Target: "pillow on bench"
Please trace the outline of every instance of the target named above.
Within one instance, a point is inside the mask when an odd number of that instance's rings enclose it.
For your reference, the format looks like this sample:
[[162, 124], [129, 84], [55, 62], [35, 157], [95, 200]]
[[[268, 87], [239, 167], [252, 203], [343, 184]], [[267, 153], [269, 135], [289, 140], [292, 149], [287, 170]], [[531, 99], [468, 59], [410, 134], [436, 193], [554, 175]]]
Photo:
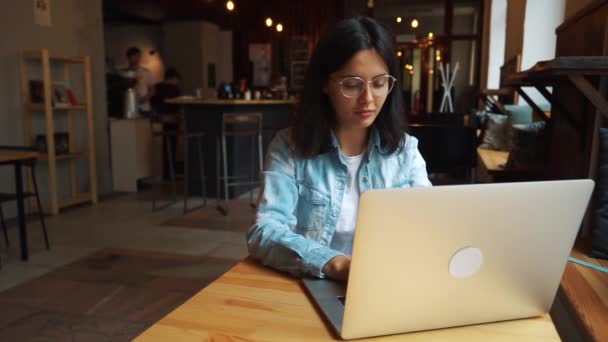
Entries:
[[509, 116], [500, 114], [487, 113], [484, 115], [485, 119], [484, 128], [482, 132], [480, 148], [497, 150], [508, 151], [511, 147], [511, 121]]
[[543, 121], [526, 124], [517, 124], [512, 126], [512, 146], [506, 166], [507, 169], [515, 169], [542, 170], [545, 159], [545, 131], [546, 123]]
[[504, 108], [508, 113], [510, 117], [512, 124], [528, 124], [532, 122], [533, 112], [532, 106], [524, 105], [505, 105]]
[[593, 257], [605, 259], [608, 259], [608, 128], [600, 128], [599, 137], [599, 150], [598, 177], [596, 185], [595, 194], [596, 204], [594, 225], [592, 233], [592, 249], [591, 253]]

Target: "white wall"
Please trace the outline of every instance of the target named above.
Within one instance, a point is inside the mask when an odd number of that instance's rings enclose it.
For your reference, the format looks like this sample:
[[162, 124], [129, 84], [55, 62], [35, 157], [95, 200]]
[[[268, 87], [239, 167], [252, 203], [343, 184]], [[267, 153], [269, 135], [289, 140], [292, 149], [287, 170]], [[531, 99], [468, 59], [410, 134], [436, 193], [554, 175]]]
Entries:
[[[219, 28], [217, 25], [206, 22], [201, 22], [202, 38], [202, 60], [203, 72], [201, 88], [203, 89], [203, 96], [206, 98], [211, 98], [215, 97], [216, 89], [218, 82], [217, 78], [219, 59]], [[216, 86], [210, 86], [208, 82], [209, 78], [208, 67], [209, 64], [214, 64], [215, 68]]]
[[[532, 1], [527, 1], [525, 13], [524, 33], [522, 55], [522, 70], [528, 69], [539, 61], [552, 59], [555, 57], [556, 41], [555, 29], [564, 21], [565, 5], [565, 0], [534, 0]], [[547, 103], [546, 99], [534, 88], [526, 88], [525, 91], [538, 104], [543, 103]], [[519, 99], [520, 104], [525, 103], [525, 100]]]
[[233, 73], [233, 36], [231, 31], [219, 31], [219, 41], [218, 58], [220, 62], [217, 68], [217, 82], [232, 82], [234, 78]]
[[491, 0], [491, 16], [489, 38], [489, 46], [488, 69], [487, 83], [486, 87], [489, 89], [498, 89], [500, 82], [500, 67], [504, 64], [505, 48], [507, 4], [507, 0]]
[[181, 86], [184, 93], [193, 95], [196, 88], [200, 87], [203, 83], [202, 46], [201, 47], [202, 35], [202, 30], [198, 21], [185, 21], [181, 22], [170, 22], [164, 23], [162, 27], [163, 35], [164, 60], [166, 65], [170, 65], [176, 67], [182, 76], [182, 81]]
[[[185, 94], [194, 95], [197, 88], [202, 88], [204, 97], [215, 97], [217, 85], [222, 81], [233, 82], [232, 32], [220, 31], [217, 25], [202, 21], [184, 21], [180, 22], [165, 22], [162, 27], [163, 35], [164, 61], [165, 65], [176, 67], [182, 76], [182, 88]], [[216, 87], [208, 87], [208, 63], [214, 63], [216, 67]]]
[[[162, 25], [146, 24], [135, 24], [107, 23], [104, 27], [104, 35], [106, 56], [110, 58], [118, 69], [127, 67], [126, 50], [133, 46], [138, 47], [142, 52], [142, 58], [141, 62], [142, 66], [150, 70], [155, 82], [162, 81], [164, 74], [162, 39]], [[151, 50], [156, 53], [150, 54]]]
[[[20, 1], [0, 0], [0, 73], [2, 77], [0, 84], [0, 144], [22, 145], [24, 141], [23, 132], [19, 68], [19, 53], [24, 49], [49, 48], [52, 54], [71, 55], [90, 55], [92, 60], [92, 72], [94, 105], [98, 184], [100, 193], [110, 192], [112, 188], [108, 142], [105, 82], [102, 12], [102, 0], [79, 1], [75, 0], [51, 0], [51, 27], [44, 27], [36, 25], [33, 18], [33, 1]], [[14, 191], [14, 181], [11, 169], [2, 166], [0, 170], [0, 191]], [[43, 194], [47, 191], [48, 173], [41, 163], [39, 178]], [[9, 218], [15, 215], [14, 206], [6, 204], [5, 213]], [[80, 121], [76, 123], [79, 129], [84, 126], [84, 122]], [[41, 121], [41, 114], [36, 121]]]

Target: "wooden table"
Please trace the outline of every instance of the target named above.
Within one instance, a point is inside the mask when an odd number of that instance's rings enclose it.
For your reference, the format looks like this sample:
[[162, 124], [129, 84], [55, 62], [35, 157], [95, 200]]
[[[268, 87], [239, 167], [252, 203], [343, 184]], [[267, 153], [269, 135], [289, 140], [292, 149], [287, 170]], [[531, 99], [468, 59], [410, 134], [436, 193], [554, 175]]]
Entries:
[[26, 221], [25, 217], [24, 198], [22, 168], [24, 163], [37, 159], [39, 155], [37, 152], [28, 151], [6, 150], [0, 150], [0, 165], [12, 164], [14, 166], [15, 182], [15, 187], [17, 199], [18, 219], [21, 254], [21, 259], [25, 261], [29, 258], [27, 239]]
[[[249, 258], [239, 264], [139, 336], [135, 341], [334, 341], [341, 339], [334, 335], [304, 291], [298, 280], [268, 269]], [[560, 341], [553, 323], [548, 314], [537, 318], [479, 325], [473, 326], [356, 340], [397, 341]]]
[[[578, 329], [585, 340], [602, 341], [608, 341], [608, 274], [584, 266], [569, 262], [566, 267], [559, 291], [558, 296], [565, 304], [571, 315], [573, 316]], [[588, 256], [588, 252], [589, 248], [583, 240], [573, 250], [572, 256], [576, 258], [599, 266], [608, 267], [608, 260], [595, 259]]]

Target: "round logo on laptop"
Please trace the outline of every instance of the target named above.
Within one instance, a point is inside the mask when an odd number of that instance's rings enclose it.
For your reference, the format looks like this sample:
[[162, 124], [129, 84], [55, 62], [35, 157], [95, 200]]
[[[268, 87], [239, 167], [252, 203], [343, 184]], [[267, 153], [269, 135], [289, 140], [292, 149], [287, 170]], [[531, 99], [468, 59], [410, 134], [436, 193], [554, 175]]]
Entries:
[[483, 263], [483, 254], [480, 248], [469, 246], [458, 250], [451, 258], [449, 264], [449, 271], [452, 276], [456, 278], [467, 278], [479, 272]]

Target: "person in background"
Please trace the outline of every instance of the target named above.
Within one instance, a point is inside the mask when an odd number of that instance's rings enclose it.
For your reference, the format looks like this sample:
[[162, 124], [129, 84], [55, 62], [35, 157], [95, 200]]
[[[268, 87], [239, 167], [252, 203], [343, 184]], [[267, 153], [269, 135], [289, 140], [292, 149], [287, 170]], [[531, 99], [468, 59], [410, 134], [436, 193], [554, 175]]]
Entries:
[[179, 84], [181, 80], [181, 76], [175, 68], [169, 66], [165, 72], [163, 81], [155, 85], [154, 89], [154, 93], [151, 99], [151, 104], [154, 112], [160, 115], [173, 115], [179, 112], [179, 105], [167, 103], [165, 103], [165, 99], [173, 98], [181, 96], [181, 90]]
[[153, 94], [153, 78], [151, 72], [147, 69], [141, 66], [141, 50], [136, 47], [132, 47], [126, 50], [126, 55], [128, 62], [128, 67], [122, 70], [122, 76], [132, 80], [133, 87], [138, 96], [139, 108], [140, 113], [145, 116], [150, 116], [152, 109], [150, 103], [150, 99]]
[[247, 241], [250, 255], [271, 267], [299, 276], [327, 277], [346, 281], [350, 269], [351, 253], [360, 194], [370, 189], [399, 188], [431, 186], [426, 169], [426, 164], [418, 149], [417, 139], [405, 133], [405, 116], [402, 104], [401, 84], [398, 79], [400, 72], [393, 38], [385, 27], [371, 18], [357, 17], [342, 21], [320, 41], [312, 57], [307, 71], [299, 109], [290, 128], [278, 132], [269, 147], [264, 168], [256, 222], [247, 233]]
[[[163, 81], [155, 85], [154, 92], [150, 100], [155, 116], [158, 116], [163, 125], [163, 152], [163, 179], [169, 179], [169, 167], [171, 162], [175, 167], [177, 148], [177, 139], [180, 121], [179, 116], [179, 105], [175, 104], [165, 103], [166, 99], [177, 97], [181, 95], [181, 89], [178, 87], [181, 80], [181, 76], [174, 67], [168, 67], [165, 72]], [[167, 150], [167, 138], [171, 143], [171, 149], [172, 161], [168, 161]]]

